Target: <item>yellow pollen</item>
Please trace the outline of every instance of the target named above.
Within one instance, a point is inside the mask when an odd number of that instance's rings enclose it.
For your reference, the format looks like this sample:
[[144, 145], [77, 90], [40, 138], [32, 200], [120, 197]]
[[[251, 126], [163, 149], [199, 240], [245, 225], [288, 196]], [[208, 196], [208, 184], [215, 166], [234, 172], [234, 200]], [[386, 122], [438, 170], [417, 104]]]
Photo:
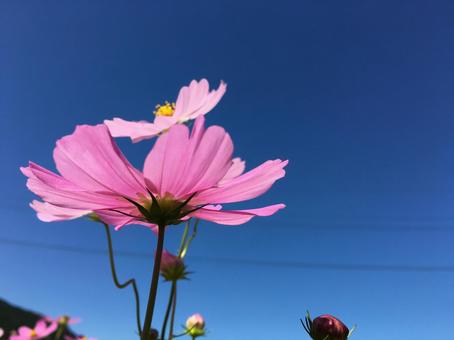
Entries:
[[37, 332], [33, 329], [32, 328], [30, 335], [30, 337], [34, 337], [37, 336]]
[[169, 103], [167, 100], [164, 105], [159, 105], [161, 104], [156, 105], [155, 108], [154, 114], [157, 116], [165, 116], [169, 117], [173, 115], [175, 111], [175, 103]]

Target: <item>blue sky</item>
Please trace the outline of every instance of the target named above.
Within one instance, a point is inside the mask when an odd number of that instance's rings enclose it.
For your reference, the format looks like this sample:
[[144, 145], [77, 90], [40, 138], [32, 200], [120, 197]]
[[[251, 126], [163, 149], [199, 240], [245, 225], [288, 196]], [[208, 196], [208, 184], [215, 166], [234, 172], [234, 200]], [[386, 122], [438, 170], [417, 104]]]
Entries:
[[[222, 124], [232, 135], [237, 155], [247, 160], [248, 169], [272, 158], [289, 158], [288, 174], [264, 196], [243, 206], [254, 207], [283, 201], [289, 207], [272, 217], [256, 219], [241, 227], [226, 227], [204, 222], [187, 258], [193, 278], [181, 286], [177, 318], [179, 325], [194, 311], [206, 315], [209, 338], [217, 340], [305, 339], [299, 320], [308, 308], [312, 314], [332, 313], [349, 325], [358, 324], [355, 339], [421, 340], [443, 338], [453, 318], [454, 250], [454, 182], [453, 135], [454, 89], [453, 1], [230, 1], [87, 1], [4, 1], [0, 2], [0, 133], [2, 164], [0, 169], [2, 225], [0, 231], [0, 296], [16, 304], [51, 315], [70, 314], [84, 319], [75, 329], [102, 340], [133, 340], [135, 325], [131, 292], [114, 289], [106, 256], [21, 246], [8, 240], [106, 250], [103, 228], [86, 220], [48, 224], [38, 221], [27, 204], [33, 198], [17, 168], [31, 160], [53, 169], [52, 150], [57, 139], [72, 132], [76, 124], [95, 124], [117, 115], [127, 119], [151, 119], [155, 104], [174, 99], [179, 88], [195, 78], [207, 77], [214, 86], [222, 79], [228, 83], [227, 95], [207, 118], [209, 124]], [[120, 277], [137, 277], [145, 305], [156, 238], [142, 227], [130, 227], [114, 234], [115, 249], [150, 254], [150, 258], [119, 256], [117, 260]], [[136, 166], [141, 167], [152, 141], [133, 144], [123, 138], [118, 144]], [[182, 227], [169, 229], [167, 247], [175, 251]], [[157, 322], [161, 319], [168, 288], [162, 284], [158, 299]]]

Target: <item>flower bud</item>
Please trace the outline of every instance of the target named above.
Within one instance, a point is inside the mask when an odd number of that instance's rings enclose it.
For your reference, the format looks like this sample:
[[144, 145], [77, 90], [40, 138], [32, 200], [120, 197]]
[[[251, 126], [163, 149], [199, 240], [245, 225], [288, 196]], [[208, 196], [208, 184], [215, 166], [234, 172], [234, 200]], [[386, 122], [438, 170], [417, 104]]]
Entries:
[[341, 321], [335, 317], [331, 315], [322, 315], [309, 322], [310, 326], [309, 333], [313, 340], [346, 340], [349, 334], [349, 330], [345, 324]]
[[162, 254], [160, 268], [160, 273], [164, 278], [165, 280], [170, 281], [175, 281], [183, 279], [186, 279], [187, 272], [186, 271], [186, 267], [182, 259], [165, 250], [164, 250]]
[[186, 324], [186, 330], [188, 334], [195, 338], [196, 337], [205, 335], [205, 321], [201, 314], [195, 314], [193, 315], [187, 319]]

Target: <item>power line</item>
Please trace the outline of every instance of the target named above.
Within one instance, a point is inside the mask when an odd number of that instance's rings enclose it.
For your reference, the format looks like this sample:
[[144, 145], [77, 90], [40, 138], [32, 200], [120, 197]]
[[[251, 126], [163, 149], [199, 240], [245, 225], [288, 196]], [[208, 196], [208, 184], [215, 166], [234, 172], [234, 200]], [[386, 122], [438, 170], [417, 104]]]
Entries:
[[[326, 270], [365, 272], [389, 272], [420, 273], [450, 273], [454, 272], [454, 266], [391, 265], [375, 264], [348, 264], [315, 262], [293, 261], [275, 261], [248, 259], [242, 259], [215, 257], [192, 256], [189, 258], [194, 261], [205, 262], [222, 263], [238, 265], [261, 266], [277, 268], [288, 268], [303, 269]], [[0, 239], [0, 244], [40, 249], [44, 249], [56, 251], [61, 251], [95, 255], [106, 255], [106, 250], [91, 248], [66, 245], [52, 244], [10, 239]], [[120, 251], [114, 252], [118, 256], [141, 258], [148, 258], [152, 255], [144, 252]]]

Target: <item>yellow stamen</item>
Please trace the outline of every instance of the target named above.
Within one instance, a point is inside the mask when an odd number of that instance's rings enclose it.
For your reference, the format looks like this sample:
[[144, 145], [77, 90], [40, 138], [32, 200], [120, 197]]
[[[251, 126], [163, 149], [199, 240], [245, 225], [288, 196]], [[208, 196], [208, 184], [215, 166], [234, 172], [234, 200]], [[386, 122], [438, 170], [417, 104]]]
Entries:
[[30, 335], [30, 337], [34, 337], [37, 336], [37, 332], [33, 329], [32, 328]]
[[161, 104], [156, 105], [155, 110], [153, 113], [157, 116], [165, 116], [169, 117], [173, 115], [175, 111], [175, 103], [169, 103], [167, 100], [164, 105], [159, 105]]

